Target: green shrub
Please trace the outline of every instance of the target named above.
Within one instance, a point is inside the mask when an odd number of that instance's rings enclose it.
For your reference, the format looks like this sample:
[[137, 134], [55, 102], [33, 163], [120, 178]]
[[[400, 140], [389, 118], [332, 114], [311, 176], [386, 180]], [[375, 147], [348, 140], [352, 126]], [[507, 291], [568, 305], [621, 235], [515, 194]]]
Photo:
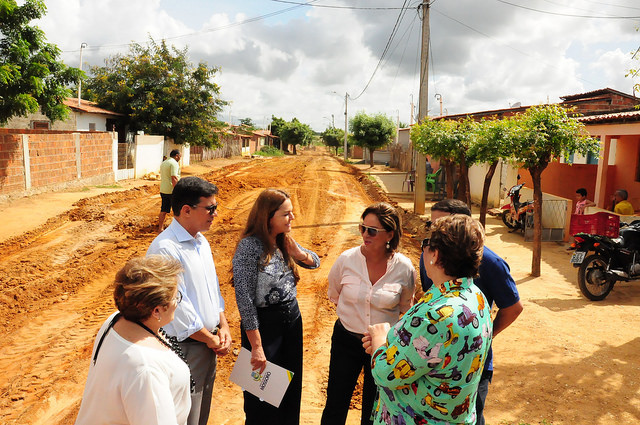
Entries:
[[283, 156], [284, 154], [282, 151], [277, 148], [270, 146], [263, 146], [260, 151], [255, 152], [254, 154], [257, 155], [268, 157]]

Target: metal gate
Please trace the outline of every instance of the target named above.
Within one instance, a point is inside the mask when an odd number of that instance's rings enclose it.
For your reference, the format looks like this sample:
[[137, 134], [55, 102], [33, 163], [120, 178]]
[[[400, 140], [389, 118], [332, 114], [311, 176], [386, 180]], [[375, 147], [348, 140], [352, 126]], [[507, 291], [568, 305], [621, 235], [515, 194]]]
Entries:
[[[567, 214], [567, 201], [558, 199], [549, 199], [542, 202], [542, 241], [563, 241], [564, 237]], [[525, 220], [525, 226], [524, 237], [525, 241], [533, 241], [533, 222], [534, 224], [533, 212], [527, 212]]]

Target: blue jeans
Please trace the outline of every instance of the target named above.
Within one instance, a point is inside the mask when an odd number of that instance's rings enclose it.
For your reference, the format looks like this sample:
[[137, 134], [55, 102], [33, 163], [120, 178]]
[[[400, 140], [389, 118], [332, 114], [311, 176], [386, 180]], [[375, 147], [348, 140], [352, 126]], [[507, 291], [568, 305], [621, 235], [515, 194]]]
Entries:
[[476, 402], [476, 425], [485, 425], [485, 421], [483, 416], [483, 412], [485, 403], [493, 373], [493, 371], [487, 371], [489, 370], [483, 372], [481, 379], [478, 386], [478, 392]]

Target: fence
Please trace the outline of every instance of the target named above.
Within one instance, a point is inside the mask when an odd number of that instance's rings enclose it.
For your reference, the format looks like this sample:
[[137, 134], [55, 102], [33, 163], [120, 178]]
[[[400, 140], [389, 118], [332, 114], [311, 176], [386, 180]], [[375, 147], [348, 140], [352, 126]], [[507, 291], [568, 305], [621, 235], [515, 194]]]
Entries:
[[222, 137], [221, 140], [222, 146], [215, 149], [212, 149], [200, 146], [191, 146], [190, 151], [190, 162], [200, 162], [211, 159], [222, 158], [228, 158], [234, 156], [240, 156], [242, 152], [242, 148], [241, 141], [237, 139], [229, 137]]

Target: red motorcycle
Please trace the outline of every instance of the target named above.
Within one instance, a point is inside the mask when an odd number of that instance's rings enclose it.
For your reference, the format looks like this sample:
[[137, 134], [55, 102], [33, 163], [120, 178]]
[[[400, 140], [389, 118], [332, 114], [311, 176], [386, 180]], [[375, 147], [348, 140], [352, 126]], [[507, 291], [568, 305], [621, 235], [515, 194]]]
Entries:
[[[527, 216], [527, 212], [533, 211], [533, 200], [520, 203], [520, 191], [524, 185], [524, 183], [512, 186], [507, 195], [510, 197], [511, 202], [503, 206], [502, 220], [507, 227], [514, 230], [520, 230], [524, 231], [525, 227], [525, 221]], [[520, 180], [520, 175], [518, 175], [516, 180]]]

